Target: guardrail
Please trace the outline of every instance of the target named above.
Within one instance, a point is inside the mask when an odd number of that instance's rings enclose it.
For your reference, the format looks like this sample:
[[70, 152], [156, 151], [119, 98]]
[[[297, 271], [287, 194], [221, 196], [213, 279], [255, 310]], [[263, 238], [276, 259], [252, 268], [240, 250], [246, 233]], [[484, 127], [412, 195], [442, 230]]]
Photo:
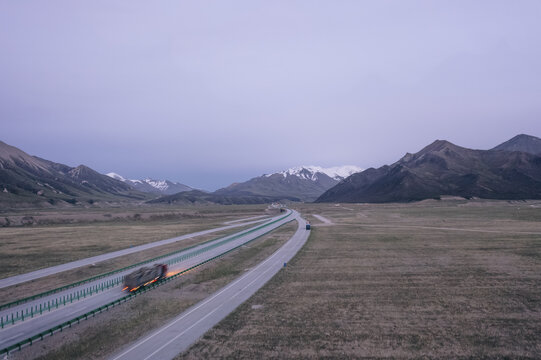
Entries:
[[[89, 287], [48, 301], [38, 305], [34, 305], [28, 308], [8, 314], [4, 316], [0, 316], [0, 328], [2, 329], [7, 325], [12, 325], [20, 321], [40, 315], [44, 312], [49, 312], [53, 309], [57, 309], [61, 306], [72, 303], [86, 297], [119, 285], [123, 282], [124, 276], [108, 280], [100, 284], [96, 284]], [[26, 298], [29, 301], [56, 293], [60, 289], [65, 290], [72, 287], [116, 273], [144, 264], [165, 258], [181, 252], [185, 252], [191, 249], [211, 242], [215, 242], [211, 245], [197, 250], [191, 253], [180, 256], [166, 261], [167, 265], [171, 265], [183, 261], [208, 251], [251, 233], [278, 222], [291, 215], [291, 212], [285, 216], [241, 233], [233, 236], [227, 235], [220, 237], [173, 252], [120, 269], [88, 279], [43, 293]], [[227, 238], [218, 242], [216, 241], [222, 238]], [[19, 304], [24, 302], [19, 301]]]
[[[276, 229], [271, 229], [253, 239], [228, 250], [218, 255], [203, 261], [195, 265], [176, 274], [139, 289], [125, 296], [107, 304], [103, 305], [98, 308], [76, 317], [59, 325], [53, 327], [38, 334], [0, 350], [0, 355], [6, 354], [7, 355], [16, 350], [20, 350], [24, 347], [31, 345], [36, 341], [43, 340], [44, 337], [53, 335], [58, 332], [62, 332], [67, 327], [71, 328], [72, 325], [76, 323], [79, 324], [81, 320], [85, 320], [111, 308], [134, 298], [138, 295], [144, 293], [173, 280], [196, 268], [223, 256], [271, 232]], [[273, 223], [277, 222], [287, 217], [293, 213], [291, 211], [289, 214], [277, 220], [272, 222]], [[294, 220], [292, 219], [279, 226], [282, 226]]]
[[[104, 273], [82, 280], [37, 294], [0, 305], [0, 311], [5, 309], [44, 297], [77, 286], [105, 277], [130, 269], [134, 267], [146, 264], [181, 252], [189, 250], [195, 247], [200, 246], [232, 235], [224, 235], [219, 237], [197, 244], [163, 255], [147, 260], [118, 269]], [[291, 214], [287, 214], [284, 218]], [[269, 225], [270, 223], [263, 225]], [[281, 220], [279, 219], [275, 221]]]

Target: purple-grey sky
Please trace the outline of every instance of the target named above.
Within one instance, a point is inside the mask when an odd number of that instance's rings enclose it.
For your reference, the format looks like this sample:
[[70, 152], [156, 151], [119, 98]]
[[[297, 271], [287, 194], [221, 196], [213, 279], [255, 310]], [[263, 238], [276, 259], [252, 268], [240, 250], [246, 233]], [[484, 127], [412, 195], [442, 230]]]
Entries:
[[35, 155], [74, 166], [83, 163], [103, 173], [113, 171], [130, 178], [164, 178], [211, 190], [255, 176], [301, 164], [378, 166], [395, 161], [405, 153], [417, 151], [435, 139], [446, 139], [462, 146], [485, 149], [494, 146], [521, 132], [541, 137], [541, 1], [468, 1], [359, 1], [75, 1], [0, 1], [0, 139]]

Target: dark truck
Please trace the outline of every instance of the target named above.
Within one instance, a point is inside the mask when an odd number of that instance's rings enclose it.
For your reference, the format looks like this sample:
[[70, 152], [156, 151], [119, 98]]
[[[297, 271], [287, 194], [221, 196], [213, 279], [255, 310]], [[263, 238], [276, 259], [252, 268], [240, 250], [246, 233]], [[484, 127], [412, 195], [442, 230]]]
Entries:
[[155, 264], [151, 267], [144, 267], [137, 270], [129, 274], [124, 277], [124, 290], [130, 291], [134, 291], [142, 287], [159, 280], [165, 278], [167, 273], [167, 264]]

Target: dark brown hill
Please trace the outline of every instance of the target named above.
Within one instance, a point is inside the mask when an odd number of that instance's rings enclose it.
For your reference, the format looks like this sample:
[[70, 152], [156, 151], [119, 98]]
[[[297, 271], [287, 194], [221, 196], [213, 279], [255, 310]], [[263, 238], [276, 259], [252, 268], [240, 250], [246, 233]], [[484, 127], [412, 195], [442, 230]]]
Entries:
[[414, 154], [407, 154], [396, 163], [376, 169], [370, 169], [347, 178], [318, 198], [317, 202], [406, 202], [440, 197], [444, 195], [459, 196], [467, 198], [476, 197], [490, 199], [541, 199], [541, 157], [523, 152], [483, 150], [473, 150], [457, 146], [447, 141], [438, 140]]
[[18, 206], [48, 204], [85, 203], [93, 203], [97, 201], [117, 201], [131, 199], [147, 199], [145, 195], [133, 190], [129, 185], [101, 174], [83, 165], [73, 168], [69, 166], [32, 156], [17, 148], [0, 141], [0, 203], [6, 206]]

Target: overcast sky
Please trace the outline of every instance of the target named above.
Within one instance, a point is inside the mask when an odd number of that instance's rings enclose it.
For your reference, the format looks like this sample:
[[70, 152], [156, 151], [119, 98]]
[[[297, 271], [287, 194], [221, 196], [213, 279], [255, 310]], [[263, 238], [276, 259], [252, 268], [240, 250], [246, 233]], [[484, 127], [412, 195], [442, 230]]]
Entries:
[[131, 178], [164, 178], [211, 190], [266, 173], [302, 164], [329, 166], [348, 164], [374, 168], [397, 160], [407, 152], [415, 152], [436, 139], [446, 139], [458, 145], [487, 150], [521, 132], [541, 137], [541, 1], [469, 1], [380, 1], [200, 1], [32, 1], [0, 0], [0, 139], [33, 155], [74, 166], [84, 164], [104, 173], [113, 171]]

